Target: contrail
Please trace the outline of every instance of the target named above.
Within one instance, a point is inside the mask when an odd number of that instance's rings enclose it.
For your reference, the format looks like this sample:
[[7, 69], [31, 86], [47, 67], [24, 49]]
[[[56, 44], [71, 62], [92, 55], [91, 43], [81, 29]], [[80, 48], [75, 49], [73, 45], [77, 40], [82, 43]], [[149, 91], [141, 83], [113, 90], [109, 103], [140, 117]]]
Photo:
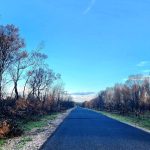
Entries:
[[91, 0], [90, 4], [89, 5], [85, 10], [83, 13], [83, 15], [86, 15], [92, 8], [95, 4], [96, 2], [96, 0]]

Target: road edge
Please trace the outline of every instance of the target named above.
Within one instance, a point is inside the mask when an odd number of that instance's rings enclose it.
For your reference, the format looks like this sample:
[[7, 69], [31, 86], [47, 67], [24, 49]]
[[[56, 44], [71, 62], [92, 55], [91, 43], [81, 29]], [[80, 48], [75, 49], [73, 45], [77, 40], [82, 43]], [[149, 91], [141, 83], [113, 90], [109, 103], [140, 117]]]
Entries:
[[87, 108], [83, 108], [86, 109], [87, 109], [100, 114], [112, 119], [124, 124], [125, 124], [138, 129], [150, 134], [150, 130], [140, 127], [134, 124], [123, 121], [121, 121], [117, 119], [106, 115], [101, 113], [100, 111], [95, 110]]
[[42, 146], [38, 149], [40, 150], [44, 150], [44, 147], [47, 143], [54, 135], [57, 131], [62, 125], [66, 119], [67, 119], [69, 115], [76, 107], [74, 107], [70, 109], [68, 114], [67, 115], [63, 120], [51, 134], [43, 144], [44, 145], [40, 145]]

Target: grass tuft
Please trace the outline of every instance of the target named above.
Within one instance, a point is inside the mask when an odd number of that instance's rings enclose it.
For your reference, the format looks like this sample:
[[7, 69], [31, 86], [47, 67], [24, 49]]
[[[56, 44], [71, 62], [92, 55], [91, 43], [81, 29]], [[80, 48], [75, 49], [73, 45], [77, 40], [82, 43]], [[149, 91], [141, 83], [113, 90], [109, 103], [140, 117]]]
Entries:
[[26, 123], [22, 124], [22, 127], [24, 131], [30, 131], [35, 128], [38, 128], [39, 129], [46, 126], [48, 123], [48, 121], [53, 120], [56, 118], [57, 114], [58, 113], [55, 113], [50, 115], [46, 115], [39, 117], [39, 120], [37, 121], [30, 121]]
[[4, 145], [5, 144], [5, 140], [4, 139], [0, 139], [0, 147]]

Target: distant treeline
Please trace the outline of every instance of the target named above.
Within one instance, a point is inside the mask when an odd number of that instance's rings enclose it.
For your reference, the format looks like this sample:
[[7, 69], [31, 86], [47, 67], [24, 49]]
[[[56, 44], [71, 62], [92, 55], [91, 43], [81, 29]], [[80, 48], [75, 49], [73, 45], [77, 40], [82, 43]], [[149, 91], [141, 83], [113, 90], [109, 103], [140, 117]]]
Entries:
[[91, 108], [99, 110], [112, 111], [118, 112], [122, 114], [135, 113], [133, 114], [139, 115], [144, 112], [146, 111], [150, 111], [150, 78], [149, 76], [141, 75], [133, 75], [128, 78], [128, 80], [124, 83], [126, 84], [116, 84], [114, 87], [108, 88], [105, 90], [100, 92], [97, 97], [91, 100], [92, 101], [87, 101], [82, 104], [85, 107]]
[[[20, 36], [19, 29], [13, 25], [0, 25], [0, 120], [5, 120], [9, 118], [16, 119], [27, 119], [32, 118], [32, 115], [38, 115], [64, 110], [70, 108], [74, 106], [72, 99], [67, 93], [64, 89], [63, 85], [61, 81], [61, 74], [56, 74], [53, 70], [49, 68], [48, 64], [46, 63], [47, 55], [41, 52], [42, 47], [43, 49], [43, 44], [40, 44], [36, 49], [29, 52], [26, 49], [24, 40]], [[0, 123], [0, 128], [2, 126]]]

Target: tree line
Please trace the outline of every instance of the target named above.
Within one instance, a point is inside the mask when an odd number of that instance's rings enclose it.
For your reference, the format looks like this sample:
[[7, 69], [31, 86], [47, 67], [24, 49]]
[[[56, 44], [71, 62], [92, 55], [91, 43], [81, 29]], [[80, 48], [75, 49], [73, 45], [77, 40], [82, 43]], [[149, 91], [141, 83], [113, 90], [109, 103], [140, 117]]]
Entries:
[[47, 55], [41, 52], [42, 44], [39, 45], [39, 47], [32, 51], [26, 50], [25, 40], [20, 36], [19, 29], [14, 25], [0, 25], [0, 119], [12, 117], [16, 118], [20, 117], [21, 118], [26, 118], [30, 116], [64, 110], [70, 108], [74, 106], [71, 96], [65, 91], [62, 83], [61, 82], [61, 76], [59, 73], [55, 73], [48, 65], [46, 61], [48, 57]]
[[136, 115], [137, 116], [147, 111], [150, 111], [150, 78], [149, 76], [141, 75], [131, 75], [124, 84], [116, 84], [114, 87], [106, 88], [106, 90], [99, 92], [95, 99], [90, 100], [92, 101], [87, 101], [82, 104], [84, 107], [93, 108], [98, 110], [102, 110], [114, 112], [118, 112], [121, 114], [127, 114], [132, 113]]

